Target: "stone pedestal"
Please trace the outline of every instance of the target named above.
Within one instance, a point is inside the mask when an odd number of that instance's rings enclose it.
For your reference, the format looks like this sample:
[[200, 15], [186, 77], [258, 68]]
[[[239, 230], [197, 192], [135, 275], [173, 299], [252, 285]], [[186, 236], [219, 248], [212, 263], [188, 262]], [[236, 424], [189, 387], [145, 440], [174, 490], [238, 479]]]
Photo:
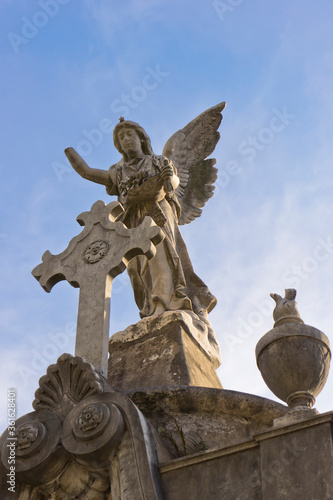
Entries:
[[[164, 387], [130, 391], [124, 392], [140, 410], [156, 430], [174, 458], [192, 454], [201, 451], [225, 450], [239, 443], [247, 442], [250, 437], [271, 428], [275, 419], [281, 417], [288, 411], [287, 407], [273, 401], [253, 395], [234, 391], [200, 387], [189, 387], [183, 386], [178, 388], [172, 387]], [[158, 462], [165, 462], [161, 458]]]
[[52, 498], [108, 500], [112, 491], [112, 499], [161, 500], [216, 500], [220, 499], [235, 500], [333, 500], [333, 474], [332, 413], [318, 415], [292, 424], [274, 428], [273, 423], [285, 414], [288, 408], [275, 402], [248, 394], [203, 387], [163, 387], [115, 393], [98, 372], [82, 358], [62, 355], [56, 364], [49, 367], [45, 376], [41, 378], [33, 406], [35, 411], [16, 420], [15, 444], [9, 444], [16, 449], [15, 478], [15, 493], [8, 491], [7, 477], [9, 466], [8, 444], [14, 440], [6, 430], [0, 438], [0, 500]]
[[109, 375], [108, 380], [112, 387], [118, 390], [129, 390], [149, 387], [174, 386], [198, 386], [216, 388], [223, 388], [215, 371], [220, 364], [220, 357], [219, 350], [214, 333], [208, 323], [201, 320], [195, 314], [182, 311], [169, 311], [160, 316], [146, 318], [129, 327], [124, 332], [119, 332], [112, 336], [109, 342]]
[[332, 413], [327, 413], [292, 425], [268, 430], [253, 435], [247, 440], [233, 445], [205, 451], [160, 464], [160, 472], [166, 500], [172, 500], [190, 498], [194, 500], [215, 500], [219, 499], [238, 500], [332, 500], [333, 493]]
[[305, 500], [329, 500], [333, 498], [333, 469], [332, 420], [332, 411], [294, 424], [281, 427], [253, 436], [260, 446], [260, 458], [262, 482], [262, 500], [300, 499]]

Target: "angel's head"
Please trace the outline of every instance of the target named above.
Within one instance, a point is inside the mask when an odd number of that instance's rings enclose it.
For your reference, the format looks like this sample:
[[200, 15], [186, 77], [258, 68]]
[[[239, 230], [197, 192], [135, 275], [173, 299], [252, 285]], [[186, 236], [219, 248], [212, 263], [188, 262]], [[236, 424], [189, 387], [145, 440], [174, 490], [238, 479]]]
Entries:
[[140, 125], [134, 122], [125, 120], [121, 118], [119, 123], [115, 127], [113, 132], [113, 136], [114, 144], [116, 148], [122, 155], [125, 161], [129, 160], [128, 153], [128, 147], [133, 147], [137, 150], [141, 150], [144, 155], [152, 155], [153, 153], [149, 136]]

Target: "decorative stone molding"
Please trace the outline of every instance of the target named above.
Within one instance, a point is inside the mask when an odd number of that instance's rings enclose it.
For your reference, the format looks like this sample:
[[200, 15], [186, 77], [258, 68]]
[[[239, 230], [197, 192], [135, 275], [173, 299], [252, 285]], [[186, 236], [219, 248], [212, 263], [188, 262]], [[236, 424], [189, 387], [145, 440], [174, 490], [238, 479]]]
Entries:
[[[137, 499], [162, 500], [163, 496], [160, 484], [154, 440], [148, 422], [135, 405], [127, 396], [118, 392], [97, 394], [79, 403], [68, 416], [64, 422], [62, 432], [62, 442], [65, 449], [79, 462], [100, 464], [103, 468], [109, 462], [111, 486], [116, 491], [127, 491], [122, 495], [114, 497], [118, 499]], [[80, 428], [80, 423], [87, 421], [87, 412], [89, 416], [89, 427], [92, 415], [100, 416], [103, 412], [102, 420], [93, 428]]]
[[57, 474], [62, 470], [69, 458], [64, 449], [60, 447], [61, 425], [60, 420], [56, 414], [46, 410], [41, 410], [24, 415], [16, 421], [16, 435], [14, 439], [8, 434], [8, 430], [2, 435], [0, 444], [1, 450], [1, 459], [4, 466], [8, 468], [8, 461], [10, 450], [7, 443], [13, 443], [15, 449], [15, 468], [17, 476], [20, 480], [34, 486], [42, 484], [48, 476], [48, 471], [52, 469], [53, 473]]
[[45, 429], [44, 425], [37, 421], [33, 421], [30, 423], [26, 423], [22, 424], [18, 427], [16, 432], [17, 446], [18, 449], [17, 454], [18, 455], [26, 454], [22, 450], [31, 449], [35, 447], [31, 445], [39, 438], [44, 437]]
[[121, 412], [115, 405], [108, 401], [101, 401], [100, 395], [96, 395], [84, 400], [74, 408], [64, 421], [62, 433], [62, 442], [65, 449], [70, 453], [81, 459], [91, 461], [92, 459], [101, 462], [108, 459], [114, 452], [118, 445], [124, 433], [125, 425]]
[[35, 393], [36, 398], [33, 402], [33, 409], [38, 410], [43, 409], [56, 412], [62, 421], [67, 414], [74, 405], [87, 398], [95, 394], [102, 392], [105, 382], [99, 373], [88, 363], [82, 357], [74, 357], [69, 354], [64, 354], [58, 358], [57, 363], [49, 366], [47, 370], [47, 374], [40, 379], [39, 383], [39, 387]]
[[97, 404], [92, 404], [87, 406], [86, 406], [77, 419], [75, 423], [80, 430], [81, 431], [86, 432], [96, 428], [101, 423], [107, 413], [107, 422], [110, 418], [110, 413], [108, 409], [105, 405]]
[[[18, 498], [28, 500], [47, 498], [73, 500], [77, 498], [88, 500], [109, 500], [112, 481], [112, 499], [163, 500], [163, 495], [160, 483], [154, 439], [149, 424], [132, 401], [125, 394], [116, 393], [91, 365], [81, 358], [65, 354], [58, 359], [57, 363], [49, 367], [45, 376], [41, 378], [33, 405], [36, 411], [23, 416], [16, 421], [16, 435], [11, 438], [6, 430], [1, 437], [0, 444], [2, 468], [7, 473], [9, 469], [8, 457], [11, 452], [7, 442], [12, 442], [12, 448], [15, 450]], [[5, 490], [0, 490], [0, 498], [4, 498]]]

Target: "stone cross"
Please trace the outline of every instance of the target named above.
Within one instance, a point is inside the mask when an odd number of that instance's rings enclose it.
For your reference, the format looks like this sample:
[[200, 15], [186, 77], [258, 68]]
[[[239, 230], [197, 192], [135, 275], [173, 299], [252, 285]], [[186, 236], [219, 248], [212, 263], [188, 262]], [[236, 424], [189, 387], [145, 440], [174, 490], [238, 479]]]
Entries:
[[113, 279], [125, 270], [127, 262], [136, 255], [143, 254], [149, 259], [155, 255], [155, 247], [163, 238], [163, 233], [155, 224], [150, 217], [146, 217], [138, 227], [131, 229], [126, 228], [121, 222], [115, 222], [115, 218], [124, 210], [118, 202], [112, 202], [106, 206], [103, 201], [96, 201], [89, 212], [84, 212], [77, 217], [78, 224], [85, 226], [82, 232], [71, 240], [66, 250], [56, 256], [47, 251], [42, 255], [42, 263], [33, 269], [32, 273], [46, 292], [50, 292], [53, 286], [61, 280], [67, 280], [72, 286], [80, 288], [76, 337], [75, 355], [83, 357], [97, 369], [102, 375], [107, 376], [109, 325], [111, 289]]

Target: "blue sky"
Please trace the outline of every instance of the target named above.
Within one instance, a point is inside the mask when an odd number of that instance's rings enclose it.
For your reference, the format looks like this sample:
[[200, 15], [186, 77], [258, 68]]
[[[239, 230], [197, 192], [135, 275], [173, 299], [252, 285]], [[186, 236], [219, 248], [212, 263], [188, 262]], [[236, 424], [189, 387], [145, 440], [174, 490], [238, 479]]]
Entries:
[[[110, 201], [102, 187], [83, 180], [70, 167], [62, 151], [69, 146], [77, 148], [92, 167], [107, 168], [120, 158], [112, 143], [112, 130], [121, 114], [141, 124], [150, 135], [155, 153], [160, 154], [168, 137], [204, 110], [224, 100], [228, 103], [220, 130], [222, 137], [215, 151], [220, 174], [214, 197], [209, 201], [201, 218], [181, 229], [195, 269], [219, 300], [210, 318], [221, 346], [222, 365], [218, 372], [224, 388], [275, 398], [262, 381], [253, 352], [260, 337], [273, 327], [271, 291], [283, 294], [284, 288], [295, 287], [302, 319], [327, 334], [332, 343], [333, 230], [332, 171], [333, 63], [332, 2], [240, 0], [210, 1], [141, 0], [124, 2], [61, 0], [2, 1], [0, 6], [2, 126], [0, 154], [1, 192], [0, 198], [1, 304], [1, 426], [6, 427], [5, 401], [8, 387], [17, 387], [18, 416], [29, 411], [39, 379], [63, 351], [73, 353], [78, 291], [63, 281], [47, 295], [30, 273], [47, 249], [56, 254], [65, 249], [70, 239], [81, 231], [75, 217], [99, 199]], [[139, 320], [127, 277], [125, 273], [113, 283], [111, 334]], [[331, 375], [315, 406], [322, 412], [332, 410], [333, 379]]]

